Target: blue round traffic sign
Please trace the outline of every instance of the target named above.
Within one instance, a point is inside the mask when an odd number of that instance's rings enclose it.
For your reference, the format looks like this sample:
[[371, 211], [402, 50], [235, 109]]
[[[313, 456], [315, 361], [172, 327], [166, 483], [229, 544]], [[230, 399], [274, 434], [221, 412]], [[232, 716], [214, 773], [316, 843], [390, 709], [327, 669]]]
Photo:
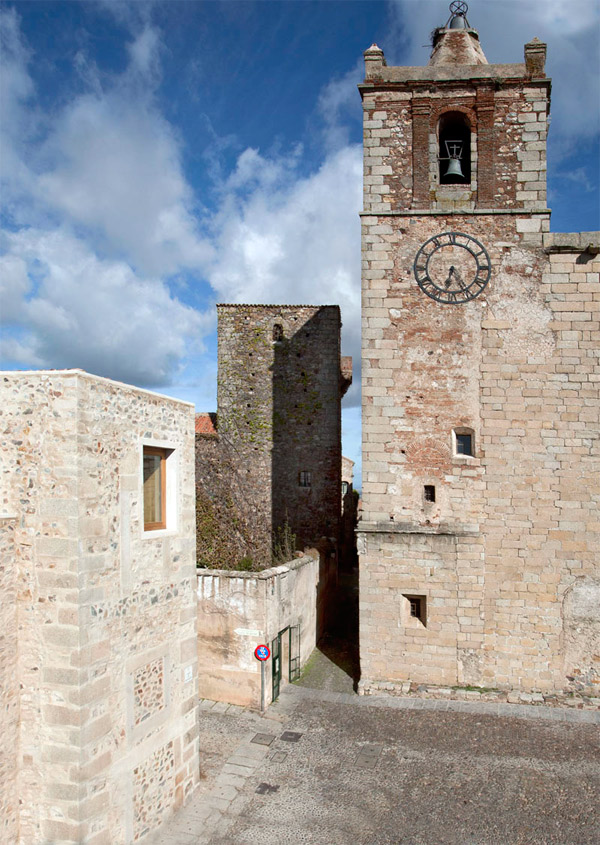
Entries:
[[261, 661], [267, 660], [270, 656], [270, 650], [267, 645], [261, 644], [255, 649], [254, 654], [257, 659]]

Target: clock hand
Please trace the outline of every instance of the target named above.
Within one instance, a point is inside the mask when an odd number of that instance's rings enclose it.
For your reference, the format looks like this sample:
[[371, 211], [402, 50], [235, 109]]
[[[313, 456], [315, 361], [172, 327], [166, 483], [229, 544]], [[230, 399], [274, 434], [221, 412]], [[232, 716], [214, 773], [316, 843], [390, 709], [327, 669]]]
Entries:
[[453, 275], [454, 276], [461, 290], [468, 290], [467, 286], [462, 279], [460, 272], [451, 264], [448, 277], [444, 285], [448, 288], [450, 286]]
[[448, 276], [444, 283], [446, 288], [449, 288], [452, 280], [452, 276], [456, 273], [455, 269], [453, 265], [450, 266], [450, 267]]

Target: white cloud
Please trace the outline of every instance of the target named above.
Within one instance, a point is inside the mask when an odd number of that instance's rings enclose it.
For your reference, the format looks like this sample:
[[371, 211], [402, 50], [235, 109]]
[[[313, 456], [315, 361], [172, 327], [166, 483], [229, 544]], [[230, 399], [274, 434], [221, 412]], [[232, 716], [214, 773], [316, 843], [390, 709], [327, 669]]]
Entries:
[[38, 116], [32, 104], [34, 93], [34, 86], [27, 69], [30, 54], [21, 38], [19, 28], [19, 19], [14, 9], [0, 10], [0, 160], [2, 164], [2, 173], [0, 179], [0, 190], [2, 194], [2, 203], [5, 213], [14, 214], [24, 201], [28, 193], [35, 185], [35, 177], [23, 161], [19, 151], [27, 144], [37, 128]]
[[[98, 78], [91, 82], [94, 92], [76, 97], [57, 118], [41, 151], [46, 169], [40, 174], [38, 199], [75, 225], [85, 225], [102, 249], [116, 257], [124, 257], [143, 274], [166, 275], [201, 265], [210, 255], [210, 246], [200, 235], [194, 213], [193, 198], [182, 171], [180, 145], [170, 125], [162, 118], [154, 104], [153, 93], [159, 71], [160, 42], [157, 31], [147, 25], [128, 47], [131, 61], [127, 71], [104, 89], [98, 90]], [[87, 79], [93, 74], [87, 65]]]
[[131, 59], [131, 69], [136, 69], [145, 79], [152, 75], [158, 75], [160, 69], [158, 56], [160, 48], [160, 42], [158, 33], [156, 29], [150, 25], [146, 25], [137, 36], [129, 45], [129, 52]]
[[362, 116], [358, 104], [358, 96], [357, 85], [362, 81], [364, 74], [364, 64], [362, 56], [353, 68], [342, 77], [334, 79], [324, 87], [319, 96], [318, 103], [318, 112], [326, 148], [332, 151], [348, 145], [350, 134], [350, 120], [360, 120]]
[[139, 384], [155, 385], [167, 382], [187, 350], [191, 337], [200, 337], [210, 329], [210, 318], [172, 298], [165, 284], [137, 276], [126, 263], [100, 259], [69, 233], [63, 231], [43, 232], [30, 229], [6, 236], [8, 250], [4, 260], [20, 283], [24, 294], [24, 269], [28, 269], [40, 278], [37, 289], [31, 297], [12, 302], [12, 320], [26, 332], [26, 342], [10, 340], [3, 350], [6, 356], [22, 355], [24, 363], [37, 366], [68, 367], [77, 366], [95, 373]]
[[581, 189], [587, 193], [591, 193], [595, 190], [594, 186], [588, 177], [586, 170], [582, 167], [578, 167], [568, 172], [562, 172], [557, 174], [560, 178], [578, 185]]
[[73, 223], [86, 225], [106, 250], [115, 255], [123, 255], [142, 272], [156, 275], [173, 273], [184, 267], [198, 266], [208, 257], [210, 249], [198, 234], [191, 210], [191, 197], [179, 165], [179, 151], [167, 125], [145, 104], [136, 104], [116, 92], [102, 97], [91, 95], [80, 97], [65, 113], [46, 144], [45, 154], [57, 163], [39, 178], [40, 195], [48, 206], [61, 212]]
[[[471, 4], [467, 14], [469, 22], [479, 33], [483, 49], [490, 63], [524, 62], [523, 45], [536, 36], [548, 44], [546, 73], [553, 77], [552, 108], [552, 135], [554, 140], [561, 140], [561, 148], [566, 152], [577, 138], [589, 139], [599, 132], [597, 104], [600, 100], [599, 46], [600, 22], [600, 4], [596, 0], [480, 0]], [[448, 3], [443, 0], [432, 0], [426, 3], [409, 0], [390, 0], [393, 25], [390, 31], [390, 45], [382, 44], [389, 64], [425, 65], [429, 59], [430, 49], [425, 46], [429, 33], [438, 26], [444, 25], [449, 16]], [[402, 42], [409, 48], [401, 55], [393, 53], [394, 44]]]
[[357, 370], [360, 359], [360, 224], [358, 214], [362, 205], [362, 152], [360, 146], [346, 146], [329, 155], [319, 170], [306, 178], [298, 176], [296, 159], [268, 159], [252, 149], [242, 153], [233, 176], [226, 185], [221, 211], [215, 222], [217, 257], [209, 273], [210, 282], [222, 301], [236, 303], [342, 304], [344, 354], [352, 354]]
[[197, 272], [212, 254], [210, 243], [199, 234], [192, 195], [182, 171], [180, 146], [171, 128], [159, 114], [153, 100], [160, 45], [157, 31], [146, 25], [129, 45], [130, 65], [123, 74], [106, 82], [81, 51], [75, 59], [81, 79], [92, 90], [73, 98], [61, 111], [41, 114], [35, 103], [35, 91], [27, 66], [32, 58], [20, 35], [18, 15], [12, 10], [0, 14], [3, 39], [0, 74], [2, 82], [2, 184], [5, 212], [11, 223], [4, 236], [2, 321], [13, 325], [6, 334], [2, 352], [10, 363], [29, 366], [78, 367], [134, 383], [159, 386], [172, 380], [189, 348], [211, 329], [213, 319], [180, 303], [171, 293], [165, 279], [190, 269]]
[[31, 282], [28, 275], [26, 262], [22, 258], [12, 254], [0, 255], [0, 315], [3, 322], [18, 321], [21, 313], [22, 304], [31, 287]]

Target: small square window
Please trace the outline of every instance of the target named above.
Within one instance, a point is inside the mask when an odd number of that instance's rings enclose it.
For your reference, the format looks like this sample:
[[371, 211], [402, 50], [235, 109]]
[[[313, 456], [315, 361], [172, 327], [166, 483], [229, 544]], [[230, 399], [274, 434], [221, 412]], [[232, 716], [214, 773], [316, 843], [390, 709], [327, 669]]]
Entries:
[[436, 502], [436, 491], [434, 485], [424, 485], [424, 498], [426, 502]]
[[468, 455], [473, 456], [473, 438], [471, 434], [467, 433], [456, 433], [456, 454]]
[[311, 473], [306, 471], [301, 471], [299, 474], [299, 486], [307, 488], [311, 487]]
[[143, 446], [143, 496], [144, 518], [144, 530], [154, 530], [166, 528], [166, 478], [167, 450], [148, 446]]
[[419, 620], [425, 627], [427, 622], [426, 605], [426, 596], [410, 595], [404, 595], [404, 598], [409, 602], [409, 611], [410, 617]]

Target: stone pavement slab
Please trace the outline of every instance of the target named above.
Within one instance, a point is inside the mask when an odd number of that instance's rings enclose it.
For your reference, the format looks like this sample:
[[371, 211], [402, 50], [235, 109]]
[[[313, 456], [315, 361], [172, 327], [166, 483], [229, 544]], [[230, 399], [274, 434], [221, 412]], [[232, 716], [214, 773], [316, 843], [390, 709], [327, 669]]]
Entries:
[[[281, 723], [247, 712], [200, 711], [200, 743], [208, 759], [201, 785], [186, 807], [154, 837], [153, 845], [369, 845], [596, 845], [600, 840], [600, 716], [599, 712], [498, 703], [371, 696], [316, 690], [294, 685], [286, 687], [276, 705]], [[268, 747], [251, 742], [257, 732], [275, 736]], [[293, 743], [281, 738], [285, 731], [302, 735]]]

